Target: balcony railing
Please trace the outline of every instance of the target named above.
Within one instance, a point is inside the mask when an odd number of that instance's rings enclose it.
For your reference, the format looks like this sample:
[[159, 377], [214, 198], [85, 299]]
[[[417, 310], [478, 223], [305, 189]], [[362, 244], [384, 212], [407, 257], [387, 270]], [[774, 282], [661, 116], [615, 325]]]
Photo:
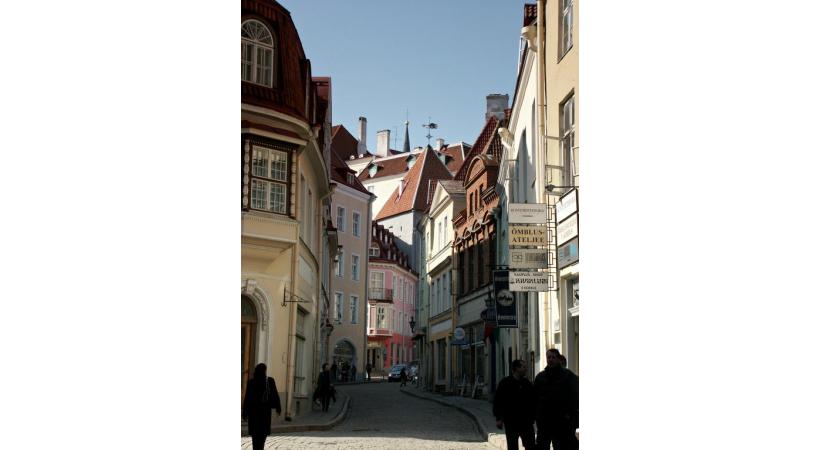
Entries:
[[375, 288], [369, 288], [369, 299], [374, 301], [381, 302], [393, 302], [393, 289]]

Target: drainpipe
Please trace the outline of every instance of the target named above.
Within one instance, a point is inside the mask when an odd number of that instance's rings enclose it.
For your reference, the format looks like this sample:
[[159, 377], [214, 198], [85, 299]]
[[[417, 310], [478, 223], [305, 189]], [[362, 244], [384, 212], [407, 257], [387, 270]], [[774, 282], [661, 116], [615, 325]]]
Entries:
[[[548, 203], [549, 199], [544, 192], [544, 187], [549, 171], [549, 165], [546, 122], [547, 118], [546, 45], [546, 0], [538, 0], [537, 5], [537, 99], [538, 106], [537, 110], [538, 134], [539, 138], [537, 142], [538, 146], [537, 155], [543, 157], [544, 161], [538, 165], [544, 169], [543, 176], [536, 177], [536, 195], [541, 197], [541, 202]], [[546, 350], [551, 340], [550, 324], [551, 302], [552, 293], [548, 292], [543, 295], [539, 294], [539, 297], [544, 299], [545, 306], [538, 305], [537, 310], [542, 312], [539, 316], [539, 330], [542, 338], [538, 347], [539, 357], [539, 363], [544, 366], [546, 357]]]

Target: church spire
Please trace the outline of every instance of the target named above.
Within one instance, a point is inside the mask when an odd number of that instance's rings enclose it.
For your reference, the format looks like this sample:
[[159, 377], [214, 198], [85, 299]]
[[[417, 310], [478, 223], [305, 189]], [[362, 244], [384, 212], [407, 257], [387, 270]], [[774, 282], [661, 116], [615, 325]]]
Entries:
[[403, 148], [403, 152], [410, 152], [409, 133], [409, 121], [405, 120], [405, 136]]

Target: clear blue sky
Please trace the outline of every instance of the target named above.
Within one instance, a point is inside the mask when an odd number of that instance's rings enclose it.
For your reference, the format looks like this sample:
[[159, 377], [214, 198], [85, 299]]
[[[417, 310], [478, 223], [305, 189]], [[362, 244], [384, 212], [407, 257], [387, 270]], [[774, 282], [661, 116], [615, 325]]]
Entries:
[[[432, 134], [449, 142], [463, 141], [472, 145], [483, 126], [487, 93], [509, 94], [511, 103], [515, 87], [520, 31], [523, 20], [524, 0], [278, 0], [291, 12], [307, 56], [311, 61], [314, 76], [331, 76], [333, 91], [333, 123], [343, 125], [358, 138], [358, 116], [366, 116], [368, 149], [375, 150], [375, 131], [391, 128], [391, 148], [401, 150], [403, 144], [405, 112], [409, 110], [411, 148], [426, 144], [427, 130], [421, 126], [429, 117], [440, 127]], [[395, 130], [399, 136], [394, 145]]]

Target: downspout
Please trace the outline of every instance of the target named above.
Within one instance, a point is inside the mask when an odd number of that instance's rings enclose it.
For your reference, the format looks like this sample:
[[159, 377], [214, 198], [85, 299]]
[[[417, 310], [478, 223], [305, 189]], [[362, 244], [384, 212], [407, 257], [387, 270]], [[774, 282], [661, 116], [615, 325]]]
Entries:
[[[545, 159], [538, 165], [544, 169], [544, 175], [536, 178], [536, 198], [541, 198], [543, 203], [549, 203], [549, 198], [544, 194], [546, 179], [550, 174], [547, 139], [547, 129], [546, 125], [547, 115], [546, 46], [546, 0], [538, 0], [537, 5], [537, 100], [538, 144], [540, 148], [536, 149], [537, 155]], [[539, 362], [542, 366], [546, 358], [546, 350], [549, 344], [551, 335], [549, 318], [551, 313], [551, 298], [553, 294], [549, 291], [544, 295], [538, 295], [544, 299], [545, 306], [538, 305], [536, 310], [543, 313], [539, 314], [539, 326], [542, 337], [538, 346]]]

